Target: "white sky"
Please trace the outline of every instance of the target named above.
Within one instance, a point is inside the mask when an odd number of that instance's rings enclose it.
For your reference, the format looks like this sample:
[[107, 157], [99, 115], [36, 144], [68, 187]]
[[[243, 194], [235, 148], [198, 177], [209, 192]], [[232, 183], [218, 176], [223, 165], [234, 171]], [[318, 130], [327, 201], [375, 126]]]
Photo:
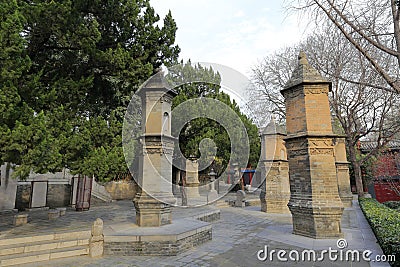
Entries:
[[305, 26], [299, 19], [297, 15], [288, 16], [284, 8], [284, 0], [279, 1], [274, 0], [160, 0], [150, 0], [151, 4], [162, 19], [170, 9], [178, 27], [176, 38], [176, 42], [181, 48], [180, 58], [186, 61], [190, 58], [192, 62], [208, 62], [222, 64], [234, 69], [249, 77], [252, 66], [270, 53], [280, 48], [297, 43], [305, 36], [304, 30]]

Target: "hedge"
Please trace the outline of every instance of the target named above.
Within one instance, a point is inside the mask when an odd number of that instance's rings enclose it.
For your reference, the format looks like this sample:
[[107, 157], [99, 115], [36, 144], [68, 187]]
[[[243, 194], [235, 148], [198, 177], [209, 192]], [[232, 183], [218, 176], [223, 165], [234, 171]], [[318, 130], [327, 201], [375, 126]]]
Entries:
[[400, 201], [386, 201], [388, 202], [384, 202], [383, 204], [388, 207], [392, 209], [394, 209], [398, 211], [400, 211]]
[[360, 206], [374, 233], [385, 255], [396, 255], [396, 262], [389, 263], [393, 266], [400, 267], [400, 213], [380, 203], [374, 199], [368, 198], [360, 198], [359, 200]]

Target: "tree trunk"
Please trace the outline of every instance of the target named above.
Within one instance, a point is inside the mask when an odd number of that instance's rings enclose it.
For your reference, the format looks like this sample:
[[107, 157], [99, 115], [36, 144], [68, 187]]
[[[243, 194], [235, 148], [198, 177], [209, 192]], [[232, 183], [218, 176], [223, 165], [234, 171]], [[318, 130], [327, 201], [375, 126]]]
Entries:
[[357, 160], [357, 152], [355, 147], [351, 145], [349, 145], [349, 159], [353, 167], [355, 180], [356, 184], [357, 192], [359, 197], [364, 197], [364, 191], [362, 178], [361, 167], [360, 163]]

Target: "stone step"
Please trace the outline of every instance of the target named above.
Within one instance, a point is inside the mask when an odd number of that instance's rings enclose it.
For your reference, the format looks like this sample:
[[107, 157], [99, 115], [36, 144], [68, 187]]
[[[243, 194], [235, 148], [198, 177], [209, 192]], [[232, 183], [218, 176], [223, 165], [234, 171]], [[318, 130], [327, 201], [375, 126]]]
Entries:
[[14, 255], [0, 256], [0, 266], [11, 266], [23, 264], [27, 264], [44, 261], [69, 257], [73, 257], [87, 255], [89, 254], [89, 248], [86, 244], [86, 246], [80, 246], [69, 248], [49, 250], [26, 253]]
[[62, 233], [58, 233], [42, 235], [33, 236], [29, 236], [16, 238], [4, 239], [0, 240], [0, 250], [3, 248], [15, 245], [22, 244], [41, 242], [48, 241], [59, 241], [63, 240], [64, 241], [69, 240], [88, 239], [91, 235], [91, 231], [89, 230], [87, 231], [68, 232]]
[[52, 242], [48, 240], [39, 242], [19, 244], [9, 245], [0, 247], [0, 256], [13, 255], [35, 252], [44, 251], [51, 251], [51, 250], [67, 248], [79, 246], [89, 246], [89, 238], [84, 239], [62, 240], [55, 240]]

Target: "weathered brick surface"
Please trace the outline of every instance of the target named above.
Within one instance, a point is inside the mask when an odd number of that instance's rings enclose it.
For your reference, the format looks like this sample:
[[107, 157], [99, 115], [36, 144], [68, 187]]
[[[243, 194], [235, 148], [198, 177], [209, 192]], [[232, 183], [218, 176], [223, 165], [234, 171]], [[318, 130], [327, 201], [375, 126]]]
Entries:
[[340, 222], [343, 209], [343, 205], [339, 196], [335, 160], [334, 141], [336, 136], [332, 133], [331, 117], [328, 99], [330, 83], [320, 76], [308, 63], [303, 52], [299, 58], [299, 64], [287, 86], [282, 92], [285, 98], [287, 125], [287, 134], [286, 143], [289, 165], [289, 174], [291, 195], [288, 206], [292, 214], [293, 222], [293, 230], [295, 234], [316, 238], [332, 238], [342, 236]]
[[339, 137], [335, 139], [335, 152], [336, 168], [338, 184], [338, 188], [340, 197], [345, 208], [346, 207], [351, 207], [353, 198], [351, 190], [349, 170], [349, 162], [347, 162], [346, 150], [345, 143], [345, 139]]
[[220, 212], [215, 212], [217, 213], [214, 213], [203, 215], [197, 218], [198, 220], [206, 222], [211, 222], [216, 221], [220, 219]]
[[136, 213], [136, 224], [142, 227], [150, 227], [170, 224], [172, 220], [170, 204], [175, 204], [176, 200], [172, 192], [172, 159], [175, 139], [171, 135], [171, 110], [172, 100], [176, 92], [167, 88], [162, 72], [159, 72], [146, 82], [142, 88], [136, 93], [141, 97], [142, 105], [142, 126], [143, 134], [141, 137], [139, 157], [138, 192], [135, 197], [134, 202]]
[[135, 242], [104, 242], [104, 255], [132, 256], [135, 255], [140, 256], [173, 256], [177, 254], [192, 248], [200, 245], [212, 239], [212, 229], [206, 230], [176, 241], [161, 241], [145, 242], [141, 241]]
[[262, 191], [260, 195], [261, 211], [272, 213], [289, 213], [289, 210], [287, 206], [290, 196], [289, 183], [289, 174], [287, 158], [287, 153], [284, 138], [286, 135], [284, 130], [277, 124], [275, 122], [274, 118], [272, 118], [270, 123], [266, 126], [261, 134], [261, 143], [262, 148], [261, 153], [261, 167], [262, 165], [261, 174], [263, 179], [265, 180], [261, 187]]

